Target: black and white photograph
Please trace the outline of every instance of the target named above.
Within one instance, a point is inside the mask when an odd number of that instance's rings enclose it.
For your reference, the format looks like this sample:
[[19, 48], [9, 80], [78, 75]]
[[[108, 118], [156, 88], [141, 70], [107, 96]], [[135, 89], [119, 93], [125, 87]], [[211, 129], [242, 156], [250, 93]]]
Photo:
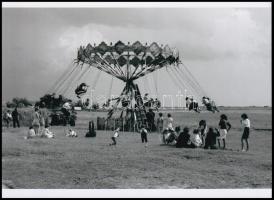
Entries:
[[2, 2], [2, 197], [130, 197], [224, 197], [272, 197], [272, 9], [271, 2], [131, 2]]

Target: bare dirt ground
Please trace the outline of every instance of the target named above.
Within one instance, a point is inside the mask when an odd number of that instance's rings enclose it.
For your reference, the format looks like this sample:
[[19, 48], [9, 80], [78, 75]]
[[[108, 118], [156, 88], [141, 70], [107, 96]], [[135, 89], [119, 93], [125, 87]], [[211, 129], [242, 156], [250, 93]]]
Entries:
[[[89, 112], [79, 112], [75, 129], [79, 136], [75, 138], [65, 137], [64, 127], [50, 127], [57, 137], [53, 139], [36, 138], [28, 140], [23, 139], [29, 127], [2, 129], [2, 180], [13, 182], [14, 188], [43, 189], [83, 189], [94, 188], [98, 189], [153, 188], [169, 189], [174, 188], [201, 188], [205, 189], [224, 188], [272, 188], [272, 108], [247, 108], [243, 109], [224, 109], [219, 113], [212, 114], [207, 112], [198, 113], [176, 111], [163, 111], [165, 115], [169, 112], [173, 115], [176, 125], [187, 126], [194, 128], [201, 119], [206, 119], [209, 125], [217, 127], [220, 114], [226, 113], [233, 127], [227, 137], [227, 150], [178, 149], [173, 146], [161, 145], [159, 133], [152, 133], [148, 135], [149, 144], [147, 148], [142, 144], [139, 133], [126, 132], [121, 133], [116, 146], [109, 146], [112, 131], [97, 131], [97, 138], [84, 138], [88, 125], [88, 120], [95, 119], [98, 113]], [[251, 120], [252, 128], [250, 135], [250, 152], [239, 152], [242, 132], [240, 121], [240, 116], [245, 111]], [[101, 116], [107, 113], [99, 113]]]

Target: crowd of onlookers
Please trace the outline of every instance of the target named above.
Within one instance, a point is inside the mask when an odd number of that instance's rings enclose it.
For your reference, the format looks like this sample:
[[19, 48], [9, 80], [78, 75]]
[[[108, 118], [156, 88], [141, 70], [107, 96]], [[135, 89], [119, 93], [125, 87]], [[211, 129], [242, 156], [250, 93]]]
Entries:
[[[159, 117], [156, 121], [156, 128], [158, 133], [162, 134], [161, 139], [164, 144], [172, 144], [179, 148], [193, 148], [216, 149], [226, 149], [226, 137], [232, 126], [228, 120], [228, 117], [224, 114], [220, 115], [220, 119], [218, 124], [218, 128], [210, 126], [208, 126], [206, 120], [201, 120], [196, 128], [194, 128], [191, 132], [189, 127], [185, 126], [181, 132], [180, 126], [173, 128], [173, 124], [174, 120], [169, 112], [166, 119], [164, 118], [163, 113], [159, 113]], [[249, 151], [249, 145], [248, 141], [250, 128], [250, 121], [245, 113], [241, 115], [241, 122], [243, 126], [243, 133], [241, 139], [241, 145], [242, 151]], [[147, 118], [148, 126], [141, 125], [139, 132], [141, 136], [141, 140], [147, 147], [148, 139], [148, 133], [153, 131], [154, 121], [155, 115], [151, 109], [148, 113], [149, 114]], [[116, 145], [117, 141], [116, 141], [119, 136], [120, 126], [115, 130], [111, 139], [113, 142], [109, 145]], [[246, 143], [246, 149], [244, 149], [244, 143]]]
[[[155, 114], [151, 108], [146, 114], [147, 120], [147, 126], [142, 125], [139, 130], [142, 142], [147, 144], [148, 141], [147, 136], [148, 132], [156, 131], [162, 134], [162, 142], [166, 144], [174, 144], [178, 148], [195, 148], [216, 149], [226, 149], [226, 137], [232, 126], [228, 120], [228, 117], [224, 114], [220, 115], [220, 119], [217, 127], [208, 126], [206, 120], [201, 120], [196, 128], [194, 128], [191, 132], [189, 127], [185, 126], [181, 132], [180, 126], [173, 127], [174, 120], [169, 112], [166, 119], [163, 115], [163, 113], [159, 113], [159, 117], [155, 121]], [[42, 103], [41, 106], [34, 107], [34, 111], [32, 117], [32, 122], [27, 135], [26, 139], [38, 136], [49, 138], [54, 138], [54, 134], [49, 129], [49, 113], [47, 108]], [[241, 122], [244, 128], [241, 140], [242, 146], [242, 151], [248, 151], [249, 147], [248, 141], [250, 129], [250, 121], [245, 113], [241, 115]], [[10, 109], [5, 112], [3, 118], [6, 123], [7, 127], [9, 127], [12, 120], [14, 128], [20, 127], [19, 118], [19, 114], [16, 107], [11, 113]], [[69, 117], [71, 108], [69, 103], [65, 103], [61, 109], [65, 116]], [[116, 143], [116, 139], [119, 135], [120, 127], [114, 131], [112, 139], [114, 146]], [[76, 132], [69, 127], [66, 136], [73, 137], [77, 137]], [[94, 126], [92, 123], [92, 130], [90, 122], [88, 136], [94, 137]], [[246, 149], [244, 149], [244, 143], [246, 143]]]

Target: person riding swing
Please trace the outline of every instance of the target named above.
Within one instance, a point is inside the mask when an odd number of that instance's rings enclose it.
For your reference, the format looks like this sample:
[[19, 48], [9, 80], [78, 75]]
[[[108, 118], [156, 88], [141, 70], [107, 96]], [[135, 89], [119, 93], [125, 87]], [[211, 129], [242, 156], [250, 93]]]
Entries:
[[85, 84], [87, 83], [81, 83], [75, 90], [75, 93], [79, 99], [80, 97], [80, 95], [85, 94], [87, 91], [88, 85]]
[[214, 101], [212, 100], [208, 97], [203, 96], [205, 97], [202, 98], [202, 102], [206, 107], [208, 111], [212, 111], [214, 114], [216, 110], [218, 113], [219, 111]]

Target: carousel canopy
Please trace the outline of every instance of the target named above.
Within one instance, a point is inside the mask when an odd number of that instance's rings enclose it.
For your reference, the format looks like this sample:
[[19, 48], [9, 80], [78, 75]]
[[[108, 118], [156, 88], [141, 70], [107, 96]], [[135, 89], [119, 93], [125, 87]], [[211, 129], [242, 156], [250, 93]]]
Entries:
[[104, 42], [102, 42], [98, 45], [94, 44], [94, 45], [89, 44], [85, 47], [81, 45], [78, 51], [77, 62], [83, 64], [87, 64], [114, 76], [121, 80], [126, 82], [130, 80], [134, 80], [146, 75], [156, 70], [169, 65], [177, 65], [179, 61], [179, 53], [175, 48], [171, 48], [167, 45], [159, 45], [155, 42], [149, 45], [147, 43], [144, 45], [137, 41], [132, 44], [125, 44], [119, 40], [116, 44], [112, 44], [108, 45]]

